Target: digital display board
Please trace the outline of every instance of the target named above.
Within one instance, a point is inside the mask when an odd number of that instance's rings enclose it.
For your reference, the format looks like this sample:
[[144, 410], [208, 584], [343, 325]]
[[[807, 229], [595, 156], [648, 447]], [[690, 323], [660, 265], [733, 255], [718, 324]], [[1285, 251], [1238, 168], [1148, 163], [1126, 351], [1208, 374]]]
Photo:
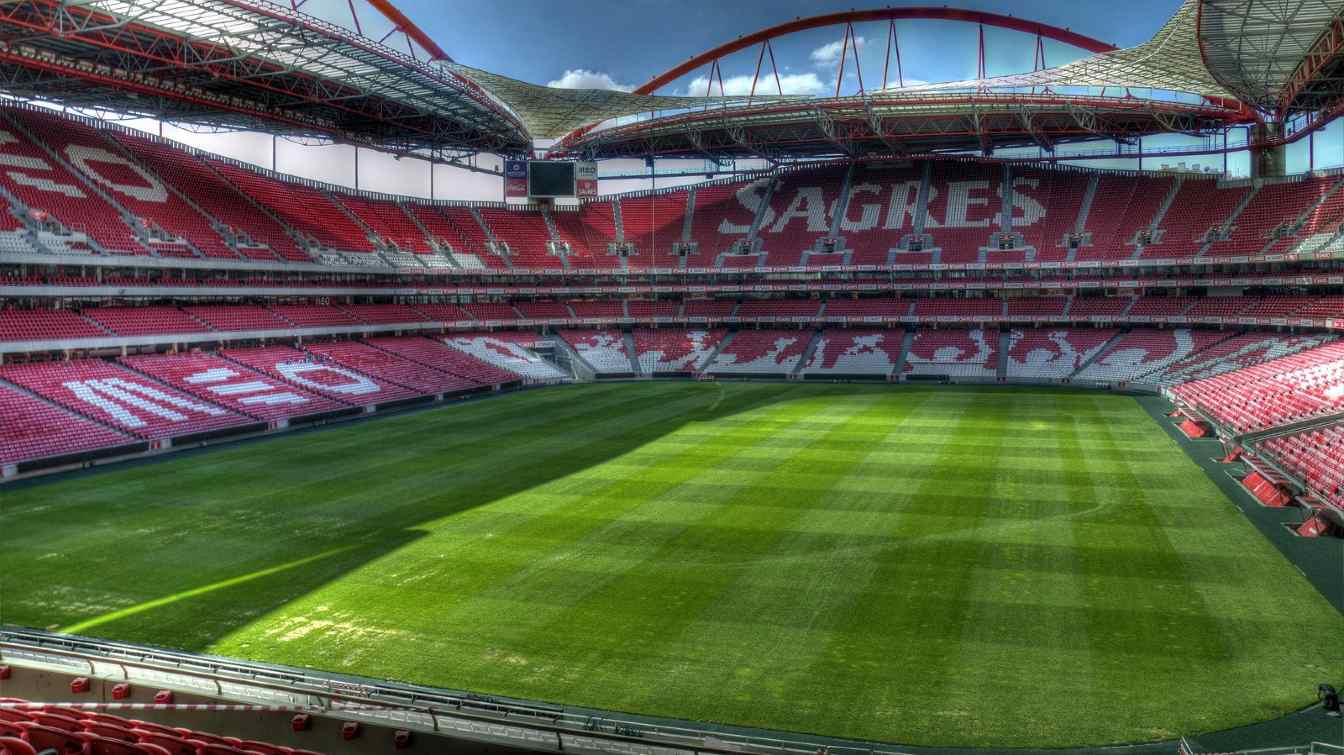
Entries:
[[529, 161], [528, 166], [529, 173], [528, 186], [528, 194], [532, 197], [550, 198], [555, 197], [575, 197], [576, 163], [569, 161]]

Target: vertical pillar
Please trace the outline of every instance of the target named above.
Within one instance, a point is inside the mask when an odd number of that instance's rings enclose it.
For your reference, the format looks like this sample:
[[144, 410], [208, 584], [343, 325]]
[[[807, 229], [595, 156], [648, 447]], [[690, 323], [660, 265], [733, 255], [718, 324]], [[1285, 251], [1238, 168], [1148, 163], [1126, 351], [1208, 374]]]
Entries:
[[1266, 142], [1278, 139], [1282, 134], [1283, 123], [1277, 122], [1264, 122], [1255, 124], [1250, 127], [1249, 139], [1251, 150], [1251, 174], [1252, 178], [1265, 177], [1277, 177], [1285, 175], [1286, 167], [1286, 146], [1281, 143], [1273, 146], [1265, 146]]

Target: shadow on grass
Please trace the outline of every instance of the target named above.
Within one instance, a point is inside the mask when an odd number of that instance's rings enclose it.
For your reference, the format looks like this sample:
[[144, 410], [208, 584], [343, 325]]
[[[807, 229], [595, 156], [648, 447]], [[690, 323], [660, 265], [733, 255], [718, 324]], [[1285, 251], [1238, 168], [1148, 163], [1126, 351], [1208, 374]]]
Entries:
[[[698, 421], [711, 421], [805, 396], [870, 392], [862, 386], [802, 387], [797, 384], [703, 385], [690, 390], [685, 382], [560, 387], [236, 443], [21, 483], [0, 489], [0, 530], [15, 547], [0, 550], [0, 623], [27, 625], [198, 652], [238, 629], [425, 536], [417, 527], [576, 474]], [[556, 436], [574, 439], [572, 443], [554, 445]]]

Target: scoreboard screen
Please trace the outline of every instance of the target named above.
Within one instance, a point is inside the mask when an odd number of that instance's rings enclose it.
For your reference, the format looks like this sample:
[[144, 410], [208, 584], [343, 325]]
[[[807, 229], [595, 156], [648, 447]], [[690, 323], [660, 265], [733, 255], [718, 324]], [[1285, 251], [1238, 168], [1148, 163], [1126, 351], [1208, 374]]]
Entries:
[[528, 194], [532, 197], [550, 198], [557, 197], [576, 197], [576, 163], [571, 161], [529, 161], [528, 166]]

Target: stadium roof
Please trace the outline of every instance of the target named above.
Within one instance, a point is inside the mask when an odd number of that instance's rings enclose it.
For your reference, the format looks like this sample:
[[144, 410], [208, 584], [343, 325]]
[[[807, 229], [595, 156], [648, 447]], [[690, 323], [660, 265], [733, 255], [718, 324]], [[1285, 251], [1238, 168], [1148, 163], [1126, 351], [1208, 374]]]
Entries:
[[1150, 40], [1134, 47], [1099, 53], [1075, 62], [1030, 73], [961, 81], [929, 84], [908, 88], [904, 91], [929, 91], [1050, 88], [1054, 89], [1112, 87], [1123, 89], [1149, 89], [1221, 98], [1233, 98], [1233, 93], [1224, 87], [1208, 69], [1202, 58], [1196, 31], [1200, 0], [1187, 0]]
[[1202, 0], [1197, 22], [1202, 54], [1211, 75], [1240, 100], [1279, 119], [1297, 112], [1316, 111], [1334, 104], [1342, 91], [1338, 55], [1344, 39], [1341, 34], [1341, 16], [1344, 6], [1336, 0], [1277, 0], [1273, 2], [1247, 0]]
[[[945, 7], [905, 7], [841, 13], [790, 22], [727, 43], [737, 47], [797, 28], [860, 22], [873, 15], [932, 17], [1000, 25], [1061, 40], [1096, 53], [1077, 62], [1024, 74], [872, 91], [849, 97], [713, 97], [659, 96], [648, 85], [635, 92], [559, 89], [531, 84], [454, 62], [387, 0], [366, 0], [407, 37], [409, 55], [364, 36], [356, 16], [353, 31], [266, 0], [6, 0], [0, 10], [0, 86], [11, 95], [211, 126], [319, 136], [394, 151], [526, 153], [537, 139], [562, 138], [561, 150], [593, 156], [677, 155], [686, 156], [853, 154], [877, 150], [900, 153], [1034, 144], [1048, 150], [1059, 142], [1091, 138], [1127, 139], [1148, 133], [1205, 131], [1257, 118], [1250, 108], [1277, 118], [1304, 112], [1332, 112], [1344, 93], [1342, 0], [1187, 0], [1150, 41], [1123, 51], [1067, 31], [1005, 16]], [[671, 81], [687, 62], [653, 81]]]
[[597, 121], [662, 111], [709, 107], [721, 108], [747, 102], [774, 102], [809, 99], [801, 96], [784, 95], [745, 97], [662, 96], [601, 89], [564, 89], [533, 84], [459, 64], [445, 64], [453, 71], [476, 82], [510, 105], [536, 139], [557, 139], [578, 128]]

